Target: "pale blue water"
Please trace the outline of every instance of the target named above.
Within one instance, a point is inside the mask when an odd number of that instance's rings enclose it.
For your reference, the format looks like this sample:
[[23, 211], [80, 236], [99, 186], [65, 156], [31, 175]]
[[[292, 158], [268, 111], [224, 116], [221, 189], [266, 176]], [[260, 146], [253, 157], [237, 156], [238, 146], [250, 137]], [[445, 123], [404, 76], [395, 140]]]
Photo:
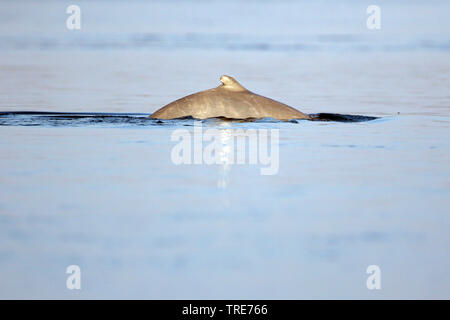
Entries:
[[[77, 1], [82, 11], [82, 31], [68, 31], [65, 26], [67, 3], [59, 1], [0, 1], [0, 111], [111, 112], [149, 114], [178, 97], [219, 85], [219, 75], [231, 74], [251, 90], [286, 103], [308, 113], [326, 112], [380, 116], [378, 120], [356, 123], [315, 122], [206, 124], [227, 134], [231, 128], [280, 129], [280, 166], [277, 176], [260, 176], [259, 166], [174, 165], [169, 158], [174, 144], [169, 138], [176, 128], [193, 129], [179, 124], [151, 125], [133, 122], [28, 126], [0, 125], [0, 298], [6, 298], [346, 298], [450, 298], [449, 217], [450, 195], [450, 77], [450, 4], [446, 1], [392, 1], [379, 3], [382, 11], [382, 30], [370, 31], [365, 26], [367, 2], [225, 1]], [[82, 272], [82, 290], [66, 289], [66, 266], [78, 264]], [[366, 289], [366, 267], [373, 264], [380, 266], [382, 290]]]

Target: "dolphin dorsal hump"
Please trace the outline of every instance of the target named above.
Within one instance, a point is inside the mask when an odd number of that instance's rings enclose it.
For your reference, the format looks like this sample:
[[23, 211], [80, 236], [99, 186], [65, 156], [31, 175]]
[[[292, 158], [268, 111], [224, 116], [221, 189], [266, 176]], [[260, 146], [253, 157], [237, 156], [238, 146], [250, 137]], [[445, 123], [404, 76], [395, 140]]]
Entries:
[[239, 82], [232, 77], [231, 76], [223, 75], [220, 77], [220, 81], [222, 82], [221, 88], [222, 87], [225, 89], [235, 91], [246, 91], [247, 89], [242, 86]]

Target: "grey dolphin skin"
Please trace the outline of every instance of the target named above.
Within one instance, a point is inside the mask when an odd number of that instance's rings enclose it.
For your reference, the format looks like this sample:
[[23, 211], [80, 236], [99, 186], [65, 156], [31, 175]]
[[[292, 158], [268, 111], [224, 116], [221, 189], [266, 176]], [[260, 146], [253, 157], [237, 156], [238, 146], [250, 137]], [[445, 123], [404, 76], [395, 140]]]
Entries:
[[263, 96], [253, 93], [242, 86], [238, 81], [231, 77], [225, 75], [220, 78], [222, 84], [215, 88], [192, 94], [172, 102], [153, 113], [149, 118], [158, 119], [173, 119], [187, 117], [192, 117], [198, 119], [216, 118], [221, 117], [233, 119], [251, 119], [272, 118], [280, 120], [303, 119], [312, 119], [309, 115], [303, 113], [287, 105]]

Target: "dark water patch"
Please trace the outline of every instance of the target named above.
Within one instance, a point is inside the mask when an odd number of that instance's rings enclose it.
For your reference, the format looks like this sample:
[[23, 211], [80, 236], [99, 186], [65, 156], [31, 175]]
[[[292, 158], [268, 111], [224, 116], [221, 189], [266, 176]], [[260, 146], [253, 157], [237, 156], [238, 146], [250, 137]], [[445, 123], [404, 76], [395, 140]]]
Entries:
[[[271, 118], [258, 119], [254, 118], [242, 119], [233, 119], [222, 117], [199, 120], [192, 117], [185, 117], [171, 120], [155, 119], [148, 118], [149, 114], [139, 113], [94, 113], [50, 112], [21, 111], [17, 112], [0, 112], [0, 126], [39, 126], [62, 127], [85, 127], [89, 126], [102, 127], [130, 127], [149, 126], [176, 125], [191, 126], [194, 120], [206, 123], [228, 122], [239, 123], [251, 122], [258, 123], [299, 123], [307, 120], [298, 120], [282, 121]], [[325, 113], [311, 114], [313, 121], [355, 122], [370, 121], [378, 118], [358, 115], [349, 115]]]
[[148, 114], [134, 113], [82, 113], [60, 112], [43, 112], [24, 111], [20, 112], [0, 112], [0, 126], [39, 126], [62, 127], [74, 127], [97, 126], [115, 127], [130, 126], [135, 126], [158, 125], [157, 121], [148, 118]]
[[343, 122], [363, 122], [378, 119], [378, 117], [369, 116], [357, 115], [340, 114], [328, 113], [319, 113], [315, 114], [310, 114], [311, 118], [312, 116], [312, 121], [324, 121]]

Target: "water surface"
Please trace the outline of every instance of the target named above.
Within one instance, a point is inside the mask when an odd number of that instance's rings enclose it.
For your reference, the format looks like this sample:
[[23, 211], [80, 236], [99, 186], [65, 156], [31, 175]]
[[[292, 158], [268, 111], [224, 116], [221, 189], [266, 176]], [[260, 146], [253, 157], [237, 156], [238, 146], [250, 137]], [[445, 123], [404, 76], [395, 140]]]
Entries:
[[[31, 111], [125, 114], [129, 118], [95, 118], [37, 119], [31, 116], [0, 117], [0, 265], [0, 298], [186, 298], [190, 299], [241, 298], [291, 299], [306, 298], [450, 298], [449, 217], [450, 197], [450, 96], [449, 5], [447, 1], [382, 3], [383, 25], [378, 33], [365, 29], [366, 4], [355, 1], [333, 2], [260, 2], [220, 1], [207, 2], [79, 1], [84, 18], [81, 32], [65, 30], [65, 4], [59, 1], [31, 2], [6, 2], [0, 5], [0, 112]], [[225, 138], [234, 129], [280, 129], [280, 164], [278, 175], [262, 176], [258, 165], [173, 165], [170, 156], [174, 143], [170, 138], [175, 129], [193, 130], [192, 121], [159, 123], [144, 118], [160, 107], [187, 94], [217, 86], [221, 74], [230, 74], [251, 90], [293, 106], [307, 113], [355, 114], [380, 117], [373, 121], [350, 123], [327, 121], [224, 123], [209, 121], [202, 126], [220, 129]], [[82, 269], [82, 290], [66, 289], [66, 267], [75, 263]], [[366, 289], [366, 267], [375, 264], [382, 270], [382, 290]]]

